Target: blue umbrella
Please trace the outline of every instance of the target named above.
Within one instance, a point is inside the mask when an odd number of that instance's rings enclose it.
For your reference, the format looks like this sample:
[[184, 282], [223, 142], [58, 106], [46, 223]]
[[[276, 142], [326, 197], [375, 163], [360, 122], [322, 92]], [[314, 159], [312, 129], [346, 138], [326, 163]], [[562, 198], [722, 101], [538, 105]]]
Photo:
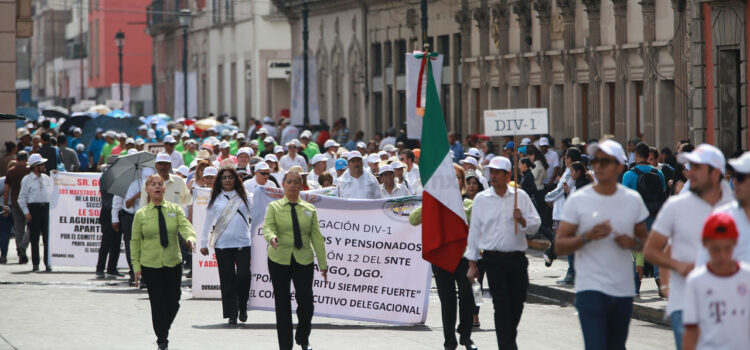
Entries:
[[171, 121], [171, 118], [166, 114], [162, 113], [158, 113], [147, 117], [144, 122], [144, 123], [150, 127], [153, 120], [157, 120], [157, 128], [162, 126], [165, 127], [167, 126], [167, 122]]
[[94, 118], [86, 122], [82, 129], [81, 141], [85, 144], [88, 145], [95, 136], [97, 127], [105, 131], [108, 130], [112, 130], [118, 132], [123, 132], [131, 136], [136, 135], [138, 127], [143, 124], [137, 117], [116, 118], [105, 116], [99, 116], [98, 118]]
[[123, 118], [129, 117], [133, 116], [129, 113], [119, 109], [116, 109], [105, 115], [107, 116], [117, 118]]

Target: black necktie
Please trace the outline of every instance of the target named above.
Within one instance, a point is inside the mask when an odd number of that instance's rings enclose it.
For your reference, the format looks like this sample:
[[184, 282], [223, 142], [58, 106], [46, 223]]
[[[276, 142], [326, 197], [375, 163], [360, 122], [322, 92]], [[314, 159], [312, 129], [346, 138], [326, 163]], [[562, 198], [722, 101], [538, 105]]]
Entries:
[[294, 245], [297, 249], [301, 249], [302, 247], [302, 243], [301, 232], [295, 207], [298, 203], [288, 203], [291, 207], [291, 213], [294, 235]]
[[158, 212], [159, 230], [161, 246], [166, 248], [168, 246], [167, 227], [165, 218], [162, 211], [162, 207], [163, 206], [159, 205], [154, 206], [157, 208]]

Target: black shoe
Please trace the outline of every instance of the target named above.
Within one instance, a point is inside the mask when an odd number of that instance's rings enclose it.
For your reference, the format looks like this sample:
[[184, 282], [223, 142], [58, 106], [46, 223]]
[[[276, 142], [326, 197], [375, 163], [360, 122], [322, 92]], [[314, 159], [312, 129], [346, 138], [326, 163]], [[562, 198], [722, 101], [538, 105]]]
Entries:
[[96, 271], [96, 279], [104, 279], [106, 277], [104, 272], [98, 271]]
[[476, 350], [478, 349], [472, 340], [468, 339], [470, 340], [465, 341], [461, 340], [460, 343], [460, 345], [465, 346], [467, 350]]
[[166, 342], [161, 344], [157, 343], [158, 347], [157, 350], [168, 350], [168, 343]]
[[110, 272], [107, 272], [107, 277], [110, 278], [124, 277], [125, 275], [121, 273], [118, 271], [114, 271]]
[[48, 272], [48, 273], [53, 271], [52, 266], [46, 266], [45, 271]]
[[141, 281], [139, 285], [139, 288], [142, 289], [147, 289], [147, 287], [146, 282], [141, 279]]
[[473, 328], [479, 328], [481, 327], [481, 323], [479, 322], [475, 322], [477, 323], [473, 323]]
[[187, 273], [186, 278], [192, 278], [192, 270], [191, 270]]
[[229, 317], [228, 324], [232, 325], [236, 325], [237, 323], [237, 319], [235, 317], [231, 317], [230, 319]]
[[566, 275], [565, 278], [556, 282], [557, 284], [561, 284], [574, 285], [574, 277], [570, 275]]
[[135, 286], [135, 281], [133, 277], [130, 277], [128, 283], [128, 285], [132, 287]]
[[246, 322], [248, 317], [247, 316], [247, 310], [245, 309], [240, 309], [239, 312], [239, 320], [242, 322]]
[[6, 264], [7, 262], [7, 257], [5, 256], [0, 256], [0, 264]]
[[545, 266], [548, 267], [549, 267], [553, 264], [554, 260], [555, 259], [550, 257], [546, 254], [544, 254], [543, 257], [545, 262]]
[[302, 345], [300, 346], [302, 350], [313, 350], [312, 346], [308, 344], [309, 345]]
[[19, 259], [19, 264], [27, 264], [29, 261], [28, 257], [26, 256], [21, 256]]
[[39, 271], [39, 266], [37, 265], [33, 265], [32, 272], [35, 272]]

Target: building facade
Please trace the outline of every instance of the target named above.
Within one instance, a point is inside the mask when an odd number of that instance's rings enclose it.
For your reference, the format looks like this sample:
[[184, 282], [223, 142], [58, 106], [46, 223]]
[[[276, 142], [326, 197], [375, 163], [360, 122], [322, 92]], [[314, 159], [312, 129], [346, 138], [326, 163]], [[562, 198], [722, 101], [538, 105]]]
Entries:
[[[448, 128], [464, 135], [483, 132], [482, 111], [489, 109], [522, 108], [549, 108], [550, 134], [557, 138], [577, 136], [586, 139], [611, 134], [621, 141], [636, 137], [659, 147], [673, 147], [677, 141], [719, 141], [726, 153], [747, 146], [746, 70], [747, 8], [744, 1], [638, 0], [451, 0], [428, 2], [428, 39], [431, 49], [445, 55], [441, 93]], [[352, 129], [363, 129], [368, 135], [392, 127], [402, 127], [405, 119], [404, 53], [422, 48], [419, 4], [394, 1], [340, 1], [310, 2], [310, 52], [317, 57], [320, 115], [330, 121], [343, 116], [348, 118]], [[712, 9], [713, 62], [732, 68], [713, 73], [714, 105], [707, 107], [722, 117], [713, 117], [707, 112], [704, 55], [705, 38], [703, 14], [706, 6]], [[301, 5], [299, 1], [273, 0], [292, 23], [293, 54], [300, 54], [302, 46]], [[707, 128], [713, 129], [714, 138], [707, 137]]]
[[193, 0], [167, 1], [154, 0], [150, 5], [149, 32], [154, 39], [155, 79], [158, 111], [174, 114], [175, 92], [183, 91], [175, 86], [175, 74], [182, 71], [183, 30], [179, 27], [177, 13], [182, 9], [191, 9], [191, 19], [188, 35], [188, 74], [196, 77], [196, 89], [189, 88], [189, 99], [197, 99], [197, 115], [224, 114], [236, 117], [244, 129], [251, 118], [260, 119], [266, 116], [277, 117], [289, 106], [290, 86], [286, 72], [290, 70], [291, 60], [291, 36], [288, 20], [268, 1], [229, 1], [225, 0], [197, 1]]

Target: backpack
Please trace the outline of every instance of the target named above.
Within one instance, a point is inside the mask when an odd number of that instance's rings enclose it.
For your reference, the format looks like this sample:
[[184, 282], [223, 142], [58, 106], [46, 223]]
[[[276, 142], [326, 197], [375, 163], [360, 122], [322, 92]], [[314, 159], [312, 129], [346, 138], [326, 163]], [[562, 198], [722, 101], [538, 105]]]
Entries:
[[658, 169], [652, 167], [652, 169], [648, 172], [644, 172], [634, 166], [632, 169], [638, 177], [636, 184], [636, 189], [642, 198], [648, 210], [651, 217], [656, 216], [658, 212], [666, 200], [665, 192], [662, 188], [662, 183], [658, 175]]

